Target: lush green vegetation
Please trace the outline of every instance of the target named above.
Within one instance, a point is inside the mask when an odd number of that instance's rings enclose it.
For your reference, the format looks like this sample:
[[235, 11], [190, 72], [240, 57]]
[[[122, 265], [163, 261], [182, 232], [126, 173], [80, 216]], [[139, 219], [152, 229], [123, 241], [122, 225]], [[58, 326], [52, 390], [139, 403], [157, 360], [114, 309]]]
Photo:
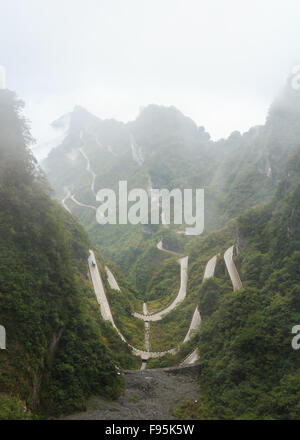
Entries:
[[[175, 233], [176, 224], [168, 228], [158, 227], [151, 230], [131, 225], [97, 225], [93, 212], [72, 205], [72, 209], [86, 228], [94, 246], [117, 265], [114, 269], [117, 273], [120, 268], [126, 275], [128, 285], [119, 297], [107, 287], [115, 319], [126, 336], [137, 344], [142, 344], [142, 328], [130, 315], [133, 310], [141, 311], [142, 301], [146, 300], [151, 311], [164, 307], [172, 301], [177, 289], [179, 272], [174, 258], [156, 249], [156, 244], [163, 238], [165, 247], [189, 256], [188, 296], [184, 303], [161, 322], [151, 324], [151, 348], [160, 351], [180, 342], [188, 328], [193, 310], [198, 301], [203, 322], [200, 332], [192, 342], [183, 345], [176, 356], [169, 355], [150, 361], [148, 367], [173, 365], [182, 361], [197, 343], [200, 349], [202, 394], [197, 404], [184, 403], [175, 414], [179, 417], [215, 418], [299, 418], [299, 356], [291, 348], [291, 327], [300, 323], [299, 310], [299, 184], [300, 102], [299, 94], [287, 90], [275, 102], [271, 108], [265, 125], [253, 128], [243, 135], [235, 131], [228, 139], [212, 142], [206, 132], [174, 108], [151, 106], [143, 110], [136, 120], [125, 125], [117, 122], [95, 120], [91, 115], [77, 118], [71, 134], [65, 143], [52, 153], [46, 163], [51, 182], [61, 197], [64, 186], [71, 184], [80, 201], [93, 202], [84, 162], [80, 156], [72, 162], [68, 155], [72, 148], [77, 148], [79, 130], [88, 126], [86, 119], [92, 127], [85, 145], [97, 176], [96, 189], [105, 187], [116, 189], [119, 180], [127, 179], [129, 187], [147, 188], [150, 177], [153, 188], [205, 188], [205, 231], [202, 236], [189, 238]], [[224, 251], [234, 244], [238, 245], [236, 262], [245, 289], [234, 293], [223, 262]], [[206, 263], [215, 254], [220, 254], [214, 278], [203, 283], [203, 275]], [[142, 165], [135, 163], [130, 150], [131, 134], [144, 160]]]
[[159, 250], [158, 250], [156, 246], [160, 239], [158, 234], [156, 234], [152, 239], [147, 241], [144, 245], [144, 249], [142, 253], [137, 257], [135, 264], [131, 268], [130, 274], [135, 283], [137, 289], [142, 295], [144, 300], [150, 300], [155, 298], [161, 295], [153, 295], [152, 287], [153, 281], [153, 277], [156, 273], [157, 270], [159, 270], [167, 264], [169, 260], [169, 256], [165, 253]]
[[0, 399], [0, 420], [31, 420], [35, 418], [29, 410], [26, 407], [25, 403], [21, 401], [14, 397], [9, 397], [3, 394]]
[[300, 186], [300, 151], [290, 158], [286, 180], [281, 183], [275, 196], [271, 203], [251, 210], [237, 220], [237, 237], [240, 244], [240, 255], [239, 260], [244, 282], [244, 289], [233, 293], [223, 288], [218, 280], [210, 280], [203, 285], [200, 294], [200, 304], [203, 320], [199, 337], [200, 363], [202, 392], [197, 407], [185, 403], [176, 411], [178, 416], [188, 415], [197, 418], [236, 419], [300, 419], [299, 396], [299, 370], [300, 362], [299, 353], [291, 348], [291, 328], [300, 322], [300, 304], [299, 300], [300, 276], [299, 266], [300, 260], [300, 224], [299, 220]]
[[149, 309], [155, 309], [162, 308], [162, 305], [166, 305], [171, 303], [175, 298], [177, 296], [180, 285], [180, 266], [178, 262], [178, 258], [176, 256], [175, 258], [159, 250], [155, 249], [155, 254], [160, 253], [167, 257], [161, 265], [157, 267], [147, 287], [147, 294], [146, 299], [149, 305]]
[[[112, 120], [102, 121], [81, 108], [76, 107], [71, 115], [71, 130], [64, 143], [51, 152], [44, 164], [48, 176], [59, 198], [62, 198], [65, 187], [69, 187], [79, 200], [88, 204], [97, 205], [95, 198], [90, 188], [91, 177], [86, 170], [86, 161], [78, 151], [78, 147], [83, 147], [89, 158], [96, 176], [95, 190], [106, 188], [117, 190], [119, 180], [127, 180], [129, 188], [148, 188], [150, 176], [153, 188], [205, 188], [205, 230], [208, 232], [224, 226], [227, 221], [242, 213], [250, 207], [269, 200], [273, 194], [279, 179], [282, 178], [288, 154], [295, 152], [300, 138], [299, 126], [299, 96], [288, 89], [272, 105], [265, 125], [253, 128], [242, 135], [236, 131], [227, 139], [213, 142], [203, 128], [198, 126], [175, 108], [150, 105], [142, 111], [135, 121], [125, 124]], [[125, 225], [107, 225], [103, 227], [96, 223], [94, 212], [75, 206], [73, 202], [68, 202], [87, 230], [93, 243], [101, 253], [118, 264], [129, 276], [131, 281], [143, 294], [150, 275], [143, 273], [150, 259], [144, 253], [152, 236], [139, 226]], [[171, 236], [171, 243], [167, 243], [170, 237], [165, 237], [167, 245], [182, 249], [184, 238], [178, 234]], [[131, 149], [132, 139], [144, 160], [143, 166], [138, 165], [133, 158]], [[145, 257], [145, 264], [135, 265], [139, 257]], [[83, 142], [79, 135], [82, 129], [85, 134]], [[163, 227], [161, 233], [167, 234]]]
[[[140, 305], [141, 305], [137, 298], [138, 295], [135, 288], [127, 281], [118, 266], [98, 253], [98, 265], [104, 285], [115, 324], [129, 343], [137, 348], [144, 349], [144, 323], [140, 320], [132, 316], [133, 312], [139, 309]], [[110, 288], [105, 269], [105, 264], [109, 267], [118, 281], [120, 292]], [[141, 362], [137, 360], [131, 364], [136, 366]]]
[[151, 349], [154, 351], [163, 351], [175, 348], [182, 343], [188, 331], [195, 309], [195, 298], [190, 298], [186, 301], [159, 321], [151, 322], [150, 329], [150, 339]]
[[0, 388], [2, 393], [0, 397], [0, 418], [27, 418], [29, 413], [24, 408], [43, 415], [64, 413], [85, 408], [87, 398], [92, 394], [99, 394], [112, 398], [118, 397], [122, 389], [122, 380], [117, 373], [116, 366], [130, 368], [136, 365], [136, 360], [111, 327], [101, 319], [93, 291], [86, 277], [89, 241], [81, 226], [62, 208], [50, 198], [47, 185], [28, 148], [31, 138], [26, 124], [20, 115], [22, 105], [10, 91], [0, 91], [0, 305], [0, 323], [5, 326], [7, 334], [7, 350], [0, 350]]
[[178, 351], [175, 355], [173, 354], [167, 354], [159, 358], [155, 358], [151, 359], [147, 362], [147, 369], [158, 368], [163, 368], [180, 365], [183, 360], [194, 351], [197, 346], [198, 342], [198, 333], [192, 337], [190, 341], [180, 345]]

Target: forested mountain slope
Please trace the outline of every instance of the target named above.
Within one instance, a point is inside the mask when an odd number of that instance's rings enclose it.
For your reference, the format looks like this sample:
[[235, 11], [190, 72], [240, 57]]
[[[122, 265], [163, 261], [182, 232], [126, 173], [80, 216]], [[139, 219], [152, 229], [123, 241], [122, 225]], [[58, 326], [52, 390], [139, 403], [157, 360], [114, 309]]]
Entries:
[[0, 350], [0, 418], [25, 418], [37, 413], [46, 415], [63, 413], [85, 408], [87, 398], [92, 394], [99, 394], [113, 398], [119, 395], [122, 388], [122, 381], [117, 373], [116, 365], [130, 368], [134, 361], [128, 349], [109, 325], [102, 320], [91, 285], [87, 278], [87, 260], [90, 243], [85, 231], [71, 215], [49, 196], [48, 186], [29, 149], [31, 138], [26, 124], [21, 115], [22, 103], [9, 91], [1, 89], [0, 94], [0, 322], [7, 330], [6, 350]]
[[[169, 284], [170, 265], [164, 257], [157, 252], [156, 245], [161, 239], [173, 243], [174, 250], [182, 252], [184, 247], [189, 245], [189, 238], [177, 233], [178, 226], [170, 225], [169, 231], [161, 226], [142, 227], [138, 225], [99, 225], [96, 220], [96, 192], [103, 187], [118, 191], [119, 180], [127, 180], [129, 189], [136, 188], [182, 188], [205, 188], [205, 234], [224, 226], [228, 221], [251, 207], [270, 199], [283, 175], [289, 155], [294, 153], [300, 136], [297, 122], [299, 114], [299, 96], [287, 87], [271, 106], [265, 125], [253, 128], [242, 135], [236, 131], [227, 139], [213, 142], [205, 131], [175, 108], [152, 105], [142, 109], [136, 120], [126, 124], [111, 120], [101, 120], [77, 106], [69, 116], [70, 128], [64, 142], [51, 152], [43, 165], [58, 197], [71, 212], [77, 216], [88, 232], [93, 244], [107, 257], [119, 265], [138, 294], [139, 298], [156, 299], [163, 296], [163, 291]], [[193, 237], [192, 242], [197, 243], [199, 238]]]
[[[174, 107], [166, 107], [151, 105], [141, 110], [136, 120], [126, 124], [112, 120], [100, 120], [80, 107], [76, 107], [69, 116], [70, 124], [68, 133], [63, 143], [51, 151], [43, 166], [58, 198], [76, 215], [88, 231], [93, 242], [104, 255], [116, 262], [124, 270], [128, 271], [146, 249], [145, 245], [150, 238], [148, 233], [153, 233], [162, 228], [133, 226], [134, 225], [101, 226], [96, 222], [95, 209], [98, 205], [95, 194], [102, 188], [118, 189], [118, 181], [127, 180], [129, 190], [133, 188], [170, 188], [205, 188], [205, 233], [224, 226], [227, 221], [240, 214], [250, 207], [270, 199], [283, 175], [289, 155], [295, 153], [300, 137], [298, 121], [299, 117], [300, 99], [299, 94], [287, 86], [271, 107], [264, 126], [254, 127], [244, 134], [235, 131], [228, 139], [213, 142], [203, 128], [198, 126]], [[131, 279], [134, 283], [135, 273]]]
[[[299, 195], [300, 95], [287, 87], [271, 106], [265, 125], [253, 128], [243, 135], [235, 131], [228, 139], [212, 142], [206, 132], [174, 108], [151, 106], [143, 109], [135, 121], [126, 124], [110, 121], [97, 121], [89, 114], [90, 126], [83, 117], [74, 139], [71, 131], [63, 144], [51, 152], [43, 166], [57, 189], [59, 199], [66, 197], [66, 187], [75, 197], [64, 198], [64, 203], [80, 220], [87, 230], [94, 245], [121, 268], [140, 302], [146, 301], [149, 307], [163, 308], [175, 297], [178, 280], [175, 257], [163, 255], [156, 247], [161, 239], [166, 247], [188, 257], [188, 287], [186, 297], [180, 306], [173, 310], [161, 321], [151, 323], [150, 344], [157, 349], [169, 349], [175, 344], [181, 344], [179, 352], [149, 361], [148, 367], [178, 365], [197, 345], [200, 359], [202, 393], [197, 405], [187, 403], [178, 408], [178, 417], [223, 418], [299, 418], [299, 355], [291, 346], [291, 328], [300, 323], [299, 294]], [[139, 225], [100, 226], [95, 219], [95, 193], [102, 188], [116, 189], [119, 180], [127, 180], [130, 188], [205, 188], [205, 233], [193, 238], [180, 234], [176, 225], [143, 228]], [[244, 287], [234, 291], [224, 259], [224, 253], [235, 245], [234, 259]], [[202, 318], [200, 330], [189, 343], [181, 345], [197, 304]], [[217, 261], [214, 276], [207, 280], [202, 279], [206, 265], [214, 255]], [[124, 307], [119, 306], [118, 313], [129, 316]], [[77, 202], [94, 205], [88, 209]], [[122, 133], [116, 143], [114, 133]]]
[[[300, 148], [296, 153], [290, 157], [284, 179], [280, 183], [273, 200], [250, 210], [235, 221], [235, 239], [238, 245], [238, 257], [237, 261], [245, 289], [234, 292], [225, 291], [220, 272], [212, 279], [203, 284], [199, 291], [199, 306], [202, 316], [199, 338], [201, 396], [197, 405], [183, 404], [178, 411], [178, 416], [192, 416], [198, 418], [229, 419], [300, 419], [299, 397], [300, 387], [300, 353], [292, 348], [292, 328], [300, 323]], [[208, 238], [201, 245], [194, 244], [193, 252], [200, 254], [205, 251]], [[213, 245], [213, 236], [210, 241]]]

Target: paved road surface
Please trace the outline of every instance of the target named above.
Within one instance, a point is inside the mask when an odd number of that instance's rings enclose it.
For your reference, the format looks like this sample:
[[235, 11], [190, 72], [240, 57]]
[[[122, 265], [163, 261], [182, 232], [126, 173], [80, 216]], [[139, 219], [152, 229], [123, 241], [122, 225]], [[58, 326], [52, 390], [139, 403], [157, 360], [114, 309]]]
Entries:
[[[145, 345], [146, 351], [137, 349], [129, 344], [115, 325], [107, 299], [102, 281], [97, 265], [93, 266], [92, 262], [96, 261], [94, 252], [90, 250], [90, 255], [88, 260], [92, 281], [103, 319], [110, 321], [123, 341], [131, 347], [134, 354], [141, 357], [144, 360], [163, 356], [167, 353], [177, 354], [178, 348], [174, 348], [164, 352], [150, 352], [150, 342], [149, 338], [150, 328], [150, 321], [156, 321], [160, 320], [167, 314], [174, 309], [185, 299], [186, 295], [188, 275], [187, 276], [188, 262], [188, 257], [184, 257], [179, 260], [181, 268], [181, 282], [179, 291], [177, 296], [170, 306], [159, 312], [149, 316], [145, 302], [143, 305], [143, 314], [133, 313], [134, 316], [145, 321]], [[233, 253], [234, 245], [224, 253], [224, 258], [227, 269], [233, 285], [234, 290], [242, 289], [243, 287], [237, 270], [233, 260]], [[191, 332], [199, 329], [201, 322], [201, 317], [197, 306], [195, 310], [189, 330], [183, 342], [190, 340]], [[205, 270], [203, 280], [213, 277], [215, 270], [217, 259], [217, 254], [208, 261]], [[66, 210], [71, 213], [70, 209], [66, 206], [66, 200], [70, 197], [77, 205], [97, 210], [94, 206], [79, 203], [67, 188], [67, 194], [62, 203]], [[87, 162], [87, 171], [92, 175], [91, 190], [95, 195], [94, 187], [96, 176], [91, 168], [89, 159], [82, 149], [79, 150]], [[107, 267], [105, 267], [110, 287], [115, 290], [120, 291], [118, 284], [113, 275]], [[197, 348], [183, 361], [182, 365], [188, 365], [195, 362], [199, 359]], [[179, 255], [178, 253], [163, 248], [163, 244], [161, 240], [157, 245], [157, 248], [172, 255]], [[133, 150], [133, 154], [137, 160], [137, 152], [136, 145], [132, 144]], [[146, 368], [146, 363], [143, 361], [141, 369]]]
[[[150, 352], [150, 323], [149, 321], [145, 321], [145, 349]], [[148, 315], [147, 303], [143, 303], [143, 311], [144, 315]], [[143, 365], [142, 366], [143, 368]]]
[[6, 348], [6, 330], [4, 326], [0, 325], [0, 350], [5, 350]]
[[217, 255], [216, 255], [210, 259], [207, 264], [205, 270], [203, 279], [205, 280], [213, 277], [215, 272], [215, 269], [217, 261]]
[[72, 201], [76, 204], [81, 207], [92, 209], [96, 211], [98, 209], [94, 206], [85, 204], [80, 202], [76, 199], [74, 195], [73, 195], [70, 197]]
[[94, 194], [96, 196], [95, 190], [94, 188], [96, 176], [96, 174], [92, 171], [89, 159], [86, 154], [83, 150], [84, 149], [79, 149], [80, 152], [85, 159], [87, 163], [87, 165], [86, 170], [90, 173], [92, 178], [91, 185], [91, 190]]
[[[201, 322], [201, 316], [198, 307], [196, 307], [189, 330], [184, 340], [184, 342], [188, 342], [190, 340], [192, 331], [196, 331], [200, 328]], [[203, 281], [210, 278], [214, 276], [217, 260], [218, 255], [216, 255], [210, 259], [207, 264], [205, 268], [204, 276], [203, 277]], [[198, 350], [196, 349], [185, 359], [181, 365], [188, 365], [197, 362], [199, 359]]]
[[150, 352], [150, 322], [146, 321], [145, 322], [145, 347], [146, 351]]
[[[95, 253], [90, 249], [90, 255], [88, 259], [89, 268], [96, 297], [101, 310], [101, 314], [104, 320], [110, 321], [113, 325], [115, 327], [114, 321], [111, 312], [110, 307], [107, 300], [102, 281], [98, 268], [96, 261]], [[93, 266], [93, 262], [95, 262], [97, 266]]]
[[[162, 356], [168, 353], [177, 353], [177, 348], [176, 348], [162, 352], [151, 352], [143, 350], [138, 349], [134, 347], [130, 344], [128, 342], [116, 326], [114, 322], [113, 318], [108, 301], [106, 295], [103, 284], [97, 264], [94, 252], [90, 249], [90, 255], [88, 259], [89, 268], [96, 297], [98, 302], [100, 306], [101, 314], [104, 320], [110, 321], [113, 326], [116, 330], [120, 337], [132, 350], [134, 354], [146, 360], [152, 358], [157, 358]], [[96, 266], [93, 266], [93, 260], [96, 264]]]
[[137, 349], [132, 346], [129, 344], [128, 344], [132, 349], [134, 354], [137, 356], [141, 357], [144, 360], [146, 360], [154, 358], [158, 358], [163, 356], [167, 354], [175, 354], [178, 352], [178, 348], [174, 348], [163, 352], [150, 352], [143, 350]]
[[201, 323], [201, 318], [199, 310], [197, 305], [191, 323], [190, 327], [186, 336], [184, 339], [184, 343], [189, 341], [191, 338], [192, 333], [193, 331], [197, 331], [200, 327]]
[[179, 365], [183, 366], [190, 365], [197, 362], [199, 360], [198, 349], [196, 349]]
[[147, 362], [143, 361], [142, 362], [140, 370], [145, 370], [147, 366]]
[[170, 254], [176, 256], [180, 255], [180, 254], [174, 251], [173, 251], [163, 248], [163, 243], [161, 240], [157, 245], [157, 249], [161, 250], [162, 251]]
[[105, 268], [107, 276], [108, 282], [111, 288], [120, 292], [121, 291], [119, 286], [114, 276], [107, 266], [105, 266]]
[[143, 303], [143, 313], [144, 315], [148, 315], [148, 313], [147, 304], [145, 303]]
[[62, 204], [65, 209], [71, 214], [73, 213], [71, 211], [66, 204], [66, 201], [70, 198], [71, 194], [68, 188], [67, 189], [67, 193], [63, 200], [62, 199]]
[[235, 291], [243, 288], [242, 281], [241, 283], [240, 277], [233, 260], [233, 254], [234, 246], [232, 246], [225, 252], [224, 257], [225, 262], [231, 281], [233, 285], [233, 290]]

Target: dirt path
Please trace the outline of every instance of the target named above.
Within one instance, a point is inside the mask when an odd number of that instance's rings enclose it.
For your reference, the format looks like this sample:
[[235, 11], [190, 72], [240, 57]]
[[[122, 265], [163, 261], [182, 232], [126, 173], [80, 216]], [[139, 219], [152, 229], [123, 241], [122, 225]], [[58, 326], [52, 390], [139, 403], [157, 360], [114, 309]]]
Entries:
[[194, 401], [198, 399], [200, 392], [198, 376], [198, 366], [177, 369], [165, 369], [137, 371], [128, 371], [123, 373], [125, 380], [125, 390], [124, 394], [118, 401], [112, 402], [99, 397], [91, 399], [90, 404], [90, 408], [85, 412], [75, 414], [64, 418], [70, 420], [162, 420], [175, 419], [172, 415], [172, 410], [183, 400], [189, 400]]

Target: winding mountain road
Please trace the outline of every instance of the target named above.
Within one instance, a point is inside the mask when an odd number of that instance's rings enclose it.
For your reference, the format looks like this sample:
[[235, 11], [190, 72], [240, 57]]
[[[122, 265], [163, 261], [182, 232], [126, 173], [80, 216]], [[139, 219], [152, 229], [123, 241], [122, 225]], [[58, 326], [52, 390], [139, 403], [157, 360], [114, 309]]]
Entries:
[[180, 254], [174, 251], [169, 250], [164, 248], [163, 245], [162, 239], [157, 245], [157, 249], [172, 255], [176, 256], [180, 255]]
[[[149, 321], [145, 321], [145, 345], [146, 351], [150, 351], [150, 323]], [[143, 311], [144, 315], [148, 315], [147, 303], [143, 303]]]
[[238, 272], [234, 262], [233, 257], [234, 245], [233, 245], [225, 252], [224, 257], [225, 262], [233, 287], [234, 291], [238, 290], [243, 289], [243, 286]]
[[[146, 362], [148, 359], [161, 357], [168, 353], [175, 354], [179, 351], [179, 346], [163, 352], [150, 352], [150, 321], [156, 321], [160, 320], [184, 301], [187, 291], [188, 273], [188, 256], [180, 258], [178, 261], [180, 265], [180, 288], [174, 301], [162, 311], [149, 315], [146, 303], [143, 304], [143, 314], [133, 312], [133, 316], [142, 320], [145, 322], [145, 350], [141, 350], [134, 347], [128, 342], [116, 326], [112, 315], [94, 253], [91, 249], [88, 260], [89, 268], [95, 293], [103, 319], [110, 322], [117, 332], [120, 337], [132, 350], [135, 355], [141, 357], [142, 361], [142, 369], [146, 369]], [[235, 291], [243, 288], [239, 275], [233, 260], [233, 255], [234, 245], [224, 253], [224, 258], [227, 269]], [[188, 342], [191, 338], [192, 332], [198, 330], [201, 324], [201, 316], [197, 305], [188, 332], [183, 342]], [[203, 278], [203, 281], [214, 276], [218, 256], [216, 255], [207, 262]], [[79, 202], [67, 187], [67, 194], [61, 203], [70, 214], [71, 211], [66, 204], [66, 200], [70, 199], [79, 206], [91, 209], [96, 210], [96, 207]], [[92, 179], [90, 189], [96, 197], [95, 186], [96, 175], [91, 168], [90, 162], [83, 148], [79, 149], [87, 164], [86, 168]], [[117, 291], [121, 290], [114, 276], [107, 266], [105, 267], [108, 282], [111, 288]], [[180, 365], [189, 365], [196, 362], [199, 358], [198, 350], [196, 348]], [[133, 139], [132, 146], [133, 159], [142, 166], [143, 161]], [[162, 240], [157, 245], [158, 249], [171, 255], [176, 256], [181, 255], [176, 252], [164, 248]]]
[[217, 260], [218, 255], [216, 255], [210, 259], [207, 264], [205, 270], [204, 274], [203, 279], [204, 280], [211, 278], [214, 276]]
[[167, 314], [173, 310], [181, 303], [182, 303], [186, 296], [187, 291], [188, 273], [187, 275], [188, 267], [188, 257], [184, 257], [179, 260], [179, 262], [181, 269], [180, 280], [181, 278], [180, 284], [180, 288], [177, 295], [175, 299], [168, 307], [161, 311], [151, 315], [146, 315], [135, 312], [133, 314], [136, 318], [141, 319], [145, 321], [156, 321], [160, 320]]
[[[158, 358], [168, 354], [175, 354], [179, 351], [179, 347], [174, 348], [163, 352], [150, 352], [150, 343], [149, 338], [150, 322], [161, 319], [182, 301], [182, 297], [186, 295], [188, 257], [184, 257], [179, 260], [181, 264], [181, 284], [179, 294], [171, 305], [159, 313], [152, 315], [147, 315], [148, 312], [146, 303], [143, 304], [143, 314], [134, 313], [135, 316], [145, 321], [145, 344], [146, 350], [141, 350], [134, 347], [127, 341], [115, 325], [107, 299], [102, 281], [95, 258], [94, 252], [90, 249], [90, 255], [88, 261], [92, 280], [97, 300], [100, 306], [102, 316], [105, 320], [109, 320], [118, 333], [121, 338], [132, 350], [135, 355], [141, 357], [142, 361], [141, 369], [146, 369], [146, 361], [152, 358]], [[227, 268], [233, 283], [234, 289], [241, 288], [242, 284], [239, 277], [237, 270], [233, 261], [233, 251], [234, 245], [225, 252], [224, 257]], [[189, 330], [183, 342], [189, 341], [191, 336], [192, 331], [198, 330], [201, 324], [201, 316], [197, 306], [196, 307]], [[217, 255], [211, 258], [206, 266], [203, 279], [204, 280], [214, 276], [217, 259]], [[180, 365], [189, 365], [197, 362], [199, 358], [198, 349], [196, 349], [189, 355], [188, 355]], [[106, 268], [110, 274], [111, 287], [116, 286], [120, 289], [112, 273]]]
[[66, 204], [66, 201], [71, 197], [71, 193], [69, 189], [67, 187], [66, 189], [67, 193], [65, 197], [64, 198], [61, 203], [62, 203], [63, 207], [71, 214], [73, 213], [71, 211]]
[[151, 358], [158, 358], [163, 356], [168, 353], [172, 353], [174, 354], [179, 350], [176, 348], [172, 349], [162, 352], [152, 352], [138, 349], [134, 347], [130, 344], [128, 342], [119, 330], [115, 324], [108, 301], [106, 295], [104, 287], [98, 267], [95, 256], [94, 252], [90, 249], [90, 255], [88, 261], [89, 269], [97, 301], [100, 307], [101, 314], [104, 320], [110, 321], [112, 325], [115, 329], [120, 337], [132, 350], [134, 354], [140, 357], [144, 360], [147, 360]]
[[6, 330], [4, 326], [0, 325], [0, 350], [5, 350], [6, 348]]
[[188, 355], [180, 365], [181, 366], [185, 366], [190, 365], [196, 363], [199, 359], [198, 349], [196, 349], [189, 355]]
[[94, 188], [95, 184], [96, 175], [93, 171], [90, 164], [90, 161], [86, 154], [81, 147], [79, 150], [82, 155], [85, 159], [87, 163], [86, 169], [89, 174], [90, 172], [92, 179], [91, 186], [90, 188], [94, 195], [96, 196], [96, 193]]
[[[186, 336], [184, 340], [184, 343], [190, 340], [193, 332], [199, 330], [201, 323], [201, 316], [197, 305], [194, 313], [190, 327]], [[203, 278], [203, 282], [208, 279], [214, 276], [217, 260], [218, 255], [216, 255], [210, 259], [206, 265]], [[188, 365], [196, 362], [199, 358], [198, 349], [196, 349], [185, 359], [181, 365]]]
[[191, 339], [192, 333], [193, 332], [197, 331], [200, 327], [201, 323], [201, 316], [199, 311], [198, 306], [197, 306], [194, 313], [188, 332], [184, 339], [184, 343], [189, 341]]
[[90, 249], [90, 255], [88, 259], [89, 268], [94, 289], [97, 300], [101, 310], [101, 314], [104, 320], [110, 321], [115, 328], [115, 325], [107, 299], [104, 287], [96, 261], [95, 253]]
[[105, 266], [105, 270], [107, 275], [107, 279], [109, 284], [112, 289], [120, 292], [121, 290], [114, 276], [107, 266]]
[[94, 206], [85, 204], [80, 202], [76, 199], [74, 195], [71, 195], [70, 198], [74, 203], [81, 207], [92, 209], [96, 211], [98, 209]]

